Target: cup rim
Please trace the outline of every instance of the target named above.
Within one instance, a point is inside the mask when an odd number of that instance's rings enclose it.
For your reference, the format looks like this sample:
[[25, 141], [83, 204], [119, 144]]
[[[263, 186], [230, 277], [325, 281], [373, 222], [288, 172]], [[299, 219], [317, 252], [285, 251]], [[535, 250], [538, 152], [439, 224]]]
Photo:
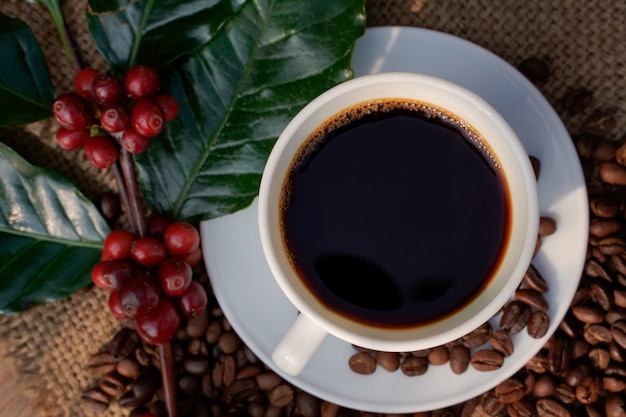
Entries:
[[[276, 282], [295, 308], [312, 318], [329, 333], [355, 345], [377, 350], [398, 351], [411, 351], [429, 348], [444, 344], [461, 337], [483, 324], [497, 314], [519, 285], [532, 259], [537, 235], [539, 216], [537, 184], [528, 155], [516, 134], [500, 114], [485, 100], [473, 92], [452, 82], [424, 74], [395, 72], [366, 75], [346, 81], [326, 91], [304, 106], [289, 123], [278, 138], [268, 158], [262, 177], [259, 192], [259, 229], [263, 251]], [[296, 275], [290, 264], [285, 263], [272, 236], [276, 234], [277, 214], [270, 209], [272, 198], [276, 198], [276, 180], [282, 189], [283, 174], [277, 179], [278, 166], [291, 163], [293, 153], [285, 158], [284, 153], [305, 141], [308, 135], [295, 142], [291, 138], [302, 130], [312, 133], [315, 128], [337, 112], [332, 110], [347, 108], [366, 100], [347, 99], [347, 94], [362, 90], [369, 90], [372, 99], [383, 97], [387, 87], [404, 83], [435, 88], [458, 97], [477, 112], [470, 121], [464, 118], [472, 127], [478, 118], [483, 123], [488, 123], [506, 137], [507, 146], [515, 157], [518, 186], [524, 193], [527, 212], [525, 226], [518, 231], [521, 247], [517, 252], [518, 258], [509, 277], [494, 294], [482, 291], [489, 300], [481, 299], [482, 304], [477, 308], [477, 300], [472, 301], [473, 309], [465, 307], [451, 315], [452, 321], [447, 319], [411, 329], [382, 329], [355, 322], [335, 312], [328, 313], [329, 309], [301, 294], [302, 289], [296, 289], [288, 275]], [[511, 192], [510, 199], [519, 203], [523, 199]], [[447, 109], [452, 106], [436, 104]], [[402, 97], [412, 100], [416, 97]], [[463, 318], [463, 313], [471, 315]], [[482, 132], [477, 126], [476, 131]]]

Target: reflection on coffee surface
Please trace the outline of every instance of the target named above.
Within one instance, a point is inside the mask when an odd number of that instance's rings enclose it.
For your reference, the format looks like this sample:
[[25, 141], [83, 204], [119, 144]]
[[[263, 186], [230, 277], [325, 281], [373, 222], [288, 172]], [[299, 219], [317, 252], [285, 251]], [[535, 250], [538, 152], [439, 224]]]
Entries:
[[440, 319], [462, 308], [484, 288], [498, 267], [508, 242], [510, 219], [509, 197], [503, 172], [479, 134], [466, 124], [448, 113], [414, 101], [388, 99], [373, 103], [363, 103], [337, 115], [318, 128], [301, 148], [284, 183], [281, 222], [283, 241], [299, 277], [324, 305], [346, 317], [374, 326], [409, 327]]

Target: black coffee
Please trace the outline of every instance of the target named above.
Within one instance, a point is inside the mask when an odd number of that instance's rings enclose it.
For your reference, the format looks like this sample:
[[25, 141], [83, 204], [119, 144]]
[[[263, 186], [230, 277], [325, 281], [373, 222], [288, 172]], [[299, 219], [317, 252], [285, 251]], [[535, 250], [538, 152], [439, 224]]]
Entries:
[[307, 141], [294, 161], [283, 188], [285, 198], [282, 215], [283, 240], [301, 279], [323, 304], [347, 317], [375, 326], [408, 327], [439, 319], [459, 309], [479, 293], [489, 281], [500, 263], [509, 235], [509, 202], [508, 191], [500, 168], [479, 137], [471, 128], [441, 112], [419, 103], [388, 99], [381, 103], [359, 105], [327, 121]]

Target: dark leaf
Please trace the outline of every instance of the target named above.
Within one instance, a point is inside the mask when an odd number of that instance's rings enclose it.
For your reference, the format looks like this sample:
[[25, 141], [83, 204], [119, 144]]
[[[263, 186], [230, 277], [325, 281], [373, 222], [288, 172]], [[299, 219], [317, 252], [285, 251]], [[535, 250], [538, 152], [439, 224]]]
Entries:
[[0, 314], [19, 312], [36, 304], [61, 299], [90, 284], [90, 270], [99, 259], [104, 238], [110, 229], [93, 204], [87, 199], [65, 179], [53, 172], [32, 166], [4, 144], [0, 144]]
[[151, 207], [160, 212], [168, 212], [176, 218], [193, 219], [208, 219], [231, 213], [249, 205], [258, 193], [260, 178], [267, 157], [277, 137], [295, 113], [317, 95], [352, 76], [350, 63], [354, 42], [364, 32], [365, 19], [363, 2], [340, 0], [308, 1], [279, 0], [270, 2], [246, 1], [236, 15], [225, 23], [204, 46], [168, 67], [164, 76], [164, 84], [181, 104], [180, 118], [168, 124], [166, 132], [153, 140], [147, 152], [137, 159], [145, 197]]
[[100, 51], [116, 73], [120, 74], [137, 63], [150, 64], [158, 69], [180, 56], [201, 47], [214, 35], [227, 20], [231, 19], [242, 6], [242, 1], [208, 0], [143, 0], [139, 1], [121, 0], [89, 0], [90, 10], [88, 14], [88, 20], [90, 31]]
[[8, 17], [0, 13], [0, 47], [2, 63], [0, 67], [0, 126], [16, 126], [40, 120], [51, 116], [51, 106], [54, 99], [54, 92], [45, 63], [44, 57], [39, 45], [30, 28], [22, 21]]

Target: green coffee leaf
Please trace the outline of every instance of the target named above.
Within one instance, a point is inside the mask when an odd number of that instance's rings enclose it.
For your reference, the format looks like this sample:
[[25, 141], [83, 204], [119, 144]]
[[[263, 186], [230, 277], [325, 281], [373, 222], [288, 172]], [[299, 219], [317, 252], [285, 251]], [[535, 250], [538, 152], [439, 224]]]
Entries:
[[56, 173], [31, 165], [5, 145], [0, 143], [0, 315], [22, 311], [36, 304], [57, 300], [72, 294], [90, 283], [90, 269], [99, 260], [103, 241], [110, 229], [94, 205], [66, 180]]
[[33, 122], [52, 116], [51, 107], [55, 96], [43, 54], [37, 40], [28, 26], [20, 20], [8, 17], [0, 13], [0, 51], [2, 51], [2, 65], [0, 65], [0, 126], [15, 126]]

